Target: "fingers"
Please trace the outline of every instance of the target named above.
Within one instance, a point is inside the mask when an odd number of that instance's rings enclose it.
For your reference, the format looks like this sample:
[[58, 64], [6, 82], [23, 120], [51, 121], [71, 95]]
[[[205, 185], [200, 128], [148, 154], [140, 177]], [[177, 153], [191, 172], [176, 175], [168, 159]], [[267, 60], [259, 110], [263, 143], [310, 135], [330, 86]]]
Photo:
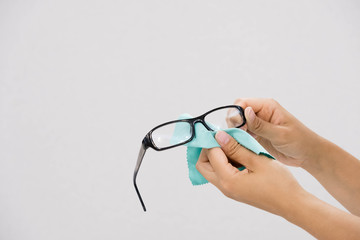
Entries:
[[223, 151], [219, 148], [213, 148], [207, 150], [203, 149], [200, 155], [198, 162], [196, 166], [197, 170], [210, 182], [214, 184], [215, 186], [219, 186], [219, 182], [230, 178], [239, 172], [239, 170], [231, 164], [226, 156]]
[[235, 101], [235, 104], [241, 106], [244, 110], [248, 107], [252, 107], [257, 116], [266, 121], [270, 121], [276, 109], [282, 109], [281, 105], [276, 101], [274, 99], [258, 98], [240, 98]]
[[208, 154], [208, 150], [206, 149], [202, 149], [198, 160], [196, 165], [196, 169], [201, 173], [203, 177], [211, 183], [215, 185], [217, 185], [218, 179], [212, 166], [209, 161], [207, 154]]
[[222, 150], [228, 158], [241, 164], [251, 171], [253, 171], [257, 168], [258, 162], [256, 158], [255, 158], [257, 155], [249, 150], [243, 147], [233, 138], [225, 132], [223, 131], [218, 131], [215, 136], [215, 137], [217, 141], [220, 145]]
[[239, 98], [233, 103], [240, 106], [244, 109], [250, 106], [251, 106], [256, 113], [262, 110], [263, 109], [265, 104], [268, 100], [260, 98]]
[[279, 130], [277, 126], [270, 123], [261, 119], [262, 118], [257, 117], [252, 107], [247, 107], [245, 110], [245, 117], [247, 120], [247, 126], [250, 131], [257, 135], [265, 138], [270, 139], [274, 138], [277, 134]]
[[223, 151], [219, 148], [213, 148], [209, 150], [208, 155], [208, 156], [210, 163], [212, 166], [216, 174], [219, 178], [224, 180], [225, 179], [229, 178], [239, 172], [239, 170], [230, 163], [227, 157]]
[[232, 128], [240, 126], [243, 124], [243, 119], [241, 115], [239, 114], [239, 110], [235, 108], [229, 108], [229, 110], [227, 112], [226, 121], [229, 128]]

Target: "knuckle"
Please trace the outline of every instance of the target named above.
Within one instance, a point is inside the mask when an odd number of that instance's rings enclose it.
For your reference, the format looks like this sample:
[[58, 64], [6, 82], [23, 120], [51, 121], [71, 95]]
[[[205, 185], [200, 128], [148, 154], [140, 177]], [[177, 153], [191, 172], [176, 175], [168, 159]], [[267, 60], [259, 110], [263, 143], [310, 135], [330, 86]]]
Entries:
[[232, 194], [230, 192], [223, 190], [222, 189], [222, 192], [226, 197], [231, 198], [232, 198]]
[[227, 156], [231, 158], [232, 158], [237, 155], [237, 154], [239, 150], [240, 144], [235, 141], [230, 141], [230, 142], [227, 149]]
[[269, 102], [271, 102], [271, 104], [275, 106], [280, 104], [273, 98], [271, 98], [270, 97]]
[[258, 119], [257, 118], [254, 122], [253, 126], [252, 126], [254, 130], [259, 131], [261, 131], [262, 127], [262, 124], [260, 120]]
[[195, 167], [198, 171], [200, 167], [200, 163], [198, 161], [195, 166]]
[[237, 98], [234, 102], [234, 104], [238, 104], [243, 100], [241, 98]]
[[231, 198], [233, 194], [232, 195], [233, 191], [233, 184], [228, 180], [222, 180], [221, 184], [222, 188], [222, 193], [226, 196], [230, 198]]
[[277, 135], [279, 139], [281, 139], [285, 140], [290, 138], [291, 136], [291, 131], [288, 129], [285, 128], [283, 129], [280, 131], [279, 131], [278, 135]]
[[247, 103], [246, 99], [242, 98], [239, 98], [235, 100], [234, 105], [237, 105], [243, 108], [244, 109], [246, 108], [248, 104]]

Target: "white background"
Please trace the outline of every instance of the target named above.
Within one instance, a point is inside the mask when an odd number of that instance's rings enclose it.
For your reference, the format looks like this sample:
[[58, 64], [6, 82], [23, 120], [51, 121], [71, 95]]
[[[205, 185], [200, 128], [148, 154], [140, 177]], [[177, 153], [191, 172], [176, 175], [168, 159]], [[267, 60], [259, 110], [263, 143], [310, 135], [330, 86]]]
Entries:
[[[163, 122], [175, 119], [184, 111], [196, 116], [214, 107], [232, 103], [238, 97], [270, 97], [275, 99], [313, 130], [336, 143], [354, 155], [360, 157], [359, 139], [360, 129], [360, 5], [358, 1], [213, 1], [30, 1], [0, 0], [0, 239], [270, 239], [313, 239], [309, 234], [279, 217], [226, 198], [211, 185], [193, 187], [189, 181], [184, 147], [162, 152], [148, 151], [139, 174], [138, 183], [149, 212], [143, 213], [132, 184], [132, 175], [142, 138], [153, 127]], [[303, 187], [323, 200], [341, 207], [305, 170], [290, 168]]]

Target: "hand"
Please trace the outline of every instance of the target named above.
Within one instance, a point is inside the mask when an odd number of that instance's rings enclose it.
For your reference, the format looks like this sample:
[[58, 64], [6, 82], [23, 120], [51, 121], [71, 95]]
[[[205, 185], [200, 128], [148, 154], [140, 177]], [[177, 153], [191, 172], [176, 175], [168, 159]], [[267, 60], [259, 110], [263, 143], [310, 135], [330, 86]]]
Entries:
[[[258, 155], [243, 147], [234, 139], [229, 135], [222, 131], [218, 131], [215, 137], [222, 148], [203, 149], [198, 160], [196, 167], [199, 172], [211, 183], [224, 193], [228, 197], [238, 201], [246, 203], [278, 215], [285, 215], [290, 205], [305, 192], [285, 166], [279, 162], [262, 155]], [[247, 168], [240, 172], [235, 166], [242, 165]]]
[[272, 155], [278, 160], [290, 166], [302, 166], [304, 162], [313, 159], [317, 159], [319, 153], [317, 153], [315, 145], [322, 141], [322, 138], [310, 130], [273, 99], [246, 98], [242, 99], [238, 99], [234, 102], [245, 110], [245, 116], [248, 123], [242, 128], [247, 131]]
[[[237, 141], [223, 131], [219, 131], [215, 137], [222, 148], [203, 149], [196, 166], [197, 170], [211, 183], [219, 189], [227, 196], [235, 200], [249, 204], [253, 206], [281, 216], [312, 234], [316, 239], [359, 239], [360, 235], [360, 218], [338, 209], [322, 201], [304, 190], [297, 182], [287, 168], [278, 161], [270, 159], [264, 156], [256, 154], [246, 149], [236, 142]], [[240, 171], [233, 165], [242, 165], [246, 167], [244, 171]]]
[[251, 98], [249, 99], [239, 99], [234, 102], [245, 109], [245, 115], [247, 122], [244, 130], [255, 136], [259, 143], [271, 154], [278, 160], [288, 165], [302, 167], [317, 179], [327, 190], [336, 199], [353, 214], [360, 216], [360, 182], [357, 181], [360, 171], [360, 161], [353, 156], [334, 144], [314, 133], [288, 112], [278, 103], [271, 99], [261, 99]]

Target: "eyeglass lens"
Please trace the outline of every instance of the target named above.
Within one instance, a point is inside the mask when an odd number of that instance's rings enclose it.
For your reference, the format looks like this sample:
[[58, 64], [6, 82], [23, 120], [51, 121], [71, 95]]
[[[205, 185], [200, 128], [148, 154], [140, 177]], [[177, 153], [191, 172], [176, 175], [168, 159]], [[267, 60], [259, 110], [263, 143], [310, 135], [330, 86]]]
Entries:
[[238, 127], [242, 125], [244, 121], [239, 109], [238, 109], [234, 107], [230, 107], [228, 108], [218, 109], [218, 110], [211, 112], [205, 116], [205, 121], [212, 130], [224, 130], [230, 128], [234, 128]]
[[191, 137], [192, 136], [191, 127], [190, 123], [186, 122], [175, 122], [177, 123], [173, 123], [167, 124], [158, 128], [153, 131], [151, 137], [155, 146], [159, 148], [163, 148], [173, 146], [188, 141]]

